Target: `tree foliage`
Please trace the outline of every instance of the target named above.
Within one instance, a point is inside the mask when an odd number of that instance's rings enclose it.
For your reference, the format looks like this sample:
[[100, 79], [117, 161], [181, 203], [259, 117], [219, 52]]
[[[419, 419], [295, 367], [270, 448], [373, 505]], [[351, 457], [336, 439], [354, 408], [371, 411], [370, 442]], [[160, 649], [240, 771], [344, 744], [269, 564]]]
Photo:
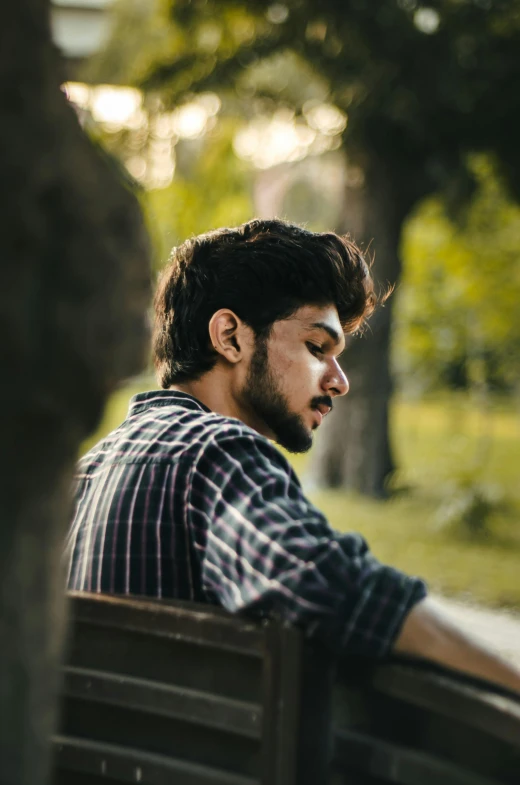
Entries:
[[165, 262], [172, 247], [189, 237], [222, 226], [233, 226], [248, 220], [253, 212], [249, 194], [248, 179], [244, 166], [234, 154], [232, 145], [235, 123], [229, 120], [222, 122], [202, 140], [180, 142], [177, 156], [191, 160], [190, 166], [185, 164], [167, 188], [152, 190], [143, 196], [142, 201], [154, 234], [156, 259], [159, 266]]
[[484, 383], [508, 390], [520, 383], [520, 324], [518, 318], [518, 304], [520, 300], [520, 207], [510, 200], [489, 159], [479, 155], [469, 161], [478, 187], [462, 223], [451, 221], [441, 201], [435, 197], [423, 203], [408, 223], [403, 238], [404, 273], [397, 316], [397, 330], [394, 351], [396, 364], [410, 384], [412, 379], [424, 387], [443, 383], [463, 385]]
[[[117, 30], [117, 46], [111, 46], [97, 67], [97, 74], [136, 82], [148, 88], [158, 89], [167, 102], [175, 102], [191, 92], [204, 89], [224, 89], [249, 102], [255, 96], [268, 96], [299, 107], [309, 98], [304, 89], [295, 93], [283, 73], [255, 82], [246, 76], [261, 63], [290, 50], [315, 70], [327, 86], [329, 99], [349, 114], [344, 138], [349, 154], [364, 162], [370, 152], [387, 165], [389, 158], [418, 181], [412, 191], [445, 188], [451, 197], [465, 193], [472, 176], [465, 163], [466, 150], [493, 150], [515, 193], [520, 193], [520, 152], [516, 143], [520, 129], [520, 94], [516, 87], [520, 73], [520, 3], [516, 0], [432, 0], [426, 9], [414, 0], [287, 0], [284, 4], [265, 1], [160, 0], [153, 13], [144, 11], [145, 5], [134, 0], [125, 4], [121, 25]], [[140, 44], [136, 46], [135, 29], [141, 30]], [[122, 50], [123, 32], [128, 40]]]

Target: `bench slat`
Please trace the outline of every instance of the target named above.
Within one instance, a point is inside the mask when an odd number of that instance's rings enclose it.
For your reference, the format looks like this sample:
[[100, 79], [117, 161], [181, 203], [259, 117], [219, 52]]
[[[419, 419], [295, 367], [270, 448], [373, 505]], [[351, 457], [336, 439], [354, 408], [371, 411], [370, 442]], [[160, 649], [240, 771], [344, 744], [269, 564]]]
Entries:
[[140, 679], [69, 666], [64, 668], [63, 695], [101, 703], [105, 703], [185, 720], [192, 723], [227, 731], [254, 739], [260, 739], [262, 723], [262, 709], [258, 704], [231, 699], [187, 688]]
[[80, 592], [70, 592], [69, 596], [71, 600], [69, 617], [71, 623], [87, 623], [100, 627], [130, 630], [143, 633], [151, 637], [163, 637], [262, 658], [264, 652], [265, 638], [262, 628], [257, 622], [238, 616], [232, 616], [221, 609], [190, 603], [177, 603], [144, 599], [122, 598], [118, 596], [98, 595], [90, 596]]
[[385, 742], [373, 737], [350, 731], [336, 732], [335, 741], [334, 768], [345, 776], [345, 783], [350, 782], [348, 773], [352, 771], [373, 777], [379, 777], [378, 782], [399, 785], [496, 785], [496, 781], [483, 778], [472, 772], [465, 771], [452, 764], [426, 754]]
[[486, 691], [468, 680], [459, 679], [438, 671], [429, 671], [400, 664], [383, 665], [376, 669], [373, 679], [375, 689], [385, 694], [405, 701], [410, 704], [434, 711], [445, 716], [461, 721], [467, 726], [477, 728], [520, 749], [520, 701], [497, 692]]
[[[129, 749], [99, 742], [69, 737], [55, 736], [54, 741], [56, 760], [60, 768], [60, 779], [66, 781], [66, 772], [70, 772], [93, 775], [91, 781], [93, 785], [99, 778], [99, 785], [107, 780], [116, 782], [146, 785], [220, 785], [259, 785], [258, 780], [234, 774], [199, 764], [172, 759], [167, 759], [162, 756]], [[69, 781], [74, 784], [74, 776]]]

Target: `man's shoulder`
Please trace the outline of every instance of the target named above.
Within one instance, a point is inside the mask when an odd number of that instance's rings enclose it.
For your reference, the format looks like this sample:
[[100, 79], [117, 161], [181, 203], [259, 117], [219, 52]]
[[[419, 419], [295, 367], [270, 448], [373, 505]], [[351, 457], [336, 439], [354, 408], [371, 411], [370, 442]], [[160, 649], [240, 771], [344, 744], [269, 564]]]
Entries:
[[219, 464], [225, 462], [240, 467], [245, 472], [262, 467], [273, 470], [276, 468], [284, 473], [291, 473], [290, 465], [285, 457], [275, 445], [265, 437], [249, 426], [237, 419], [222, 416], [217, 414], [213, 414], [207, 418], [204, 438], [199, 441], [198, 458], [202, 463], [206, 460]]
[[196, 421], [192, 421], [199, 426], [199, 431], [197, 441], [199, 445], [210, 448], [217, 447], [223, 450], [232, 451], [235, 446], [239, 446], [244, 449], [261, 449], [278, 454], [277, 448], [266, 438], [239, 419], [229, 417], [212, 412], [201, 412]]
[[219, 414], [197, 404], [194, 399], [167, 396], [159, 391], [156, 395], [151, 393], [135, 396], [131, 403], [128, 415], [121, 425], [94, 446], [79, 462], [78, 472], [88, 471], [102, 464], [126, 462], [138, 463], [161, 460], [180, 460], [197, 461], [203, 459], [205, 455], [214, 460], [229, 458], [243, 460], [247, 456], [257, 455], [278, 463], [285, 460], [274, 445], [267, 439], [240, 420]]
[[216, 444], [224, 445], [238, 441], [248, 443], [261, 443], [272, 447], [267, 439], [239, 419], [228, 417], [212, 411], [200, 409], [186, 409], [173, 405], [152, 414], [148, 413], [143, 415], [141, 422], [151, 435], [152, 440], [158, 439], [164, 440], [169, 445], [180, 447], [192, 451], [196, 451], [201, 447]]
[[131, 405], [126, 427], [145, 430], [154, 439], [164, 439], [167, 443], [183, 445], [191, 451], [207, 445], [214, 444], [230, 446], [237, 443], [261, 446], [278, 454], [277, 450], [267, 439], [241, 420], [214, 412], [192, 396], [184, 393], [165, 391], [155, 391], [149, 394], [135, 397]]

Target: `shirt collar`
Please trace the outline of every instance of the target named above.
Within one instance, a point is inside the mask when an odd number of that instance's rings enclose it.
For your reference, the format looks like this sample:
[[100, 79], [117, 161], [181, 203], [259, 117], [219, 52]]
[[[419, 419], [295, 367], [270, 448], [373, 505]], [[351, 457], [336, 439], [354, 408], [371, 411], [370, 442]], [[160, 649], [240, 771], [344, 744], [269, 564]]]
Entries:
[[165, 406], [179, 406], [186, 409], [196, 411], [211, 412], [211, 410], [200, 401], [190, 394], [178, 391], [160, 389], [139, 393], [133, 396], [130, 401], [128, 416], [143, 412], [150, 408]]

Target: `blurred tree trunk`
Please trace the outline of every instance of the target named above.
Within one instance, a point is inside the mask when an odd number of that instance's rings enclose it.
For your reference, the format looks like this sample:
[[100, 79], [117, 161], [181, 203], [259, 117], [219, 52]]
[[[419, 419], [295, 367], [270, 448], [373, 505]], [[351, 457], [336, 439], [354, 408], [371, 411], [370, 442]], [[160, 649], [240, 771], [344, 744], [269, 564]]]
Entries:
[[0, 394], [0, 777], [1, 785], [39, 785], [46, 781], [49, 768], [49, 736], [54, 727], [57, 679], [64, 624], [64, 586], [60, 562], [62, 542], [70, 512], [70, 479], [79, 444], [99, 419], [105, 399], [118, 380], [139, 370], [144, 360], [147, 334], [144, 315], [149, 295], [148, 247], [136, 201], [86, 139], [60, 88], [59, 60], [49, 37], [49, 0], [20, 0], [3, 5], [0, 38], [0, 116], [2, 135], [0, 150], [0, 324], [2, 328]]
[[[386, 495], [386, 484], [395, 467], [389, 433], [389, 405], [392, 392], [392, 383], [389, 365], [389, 355], [393, 296], [383, 307], [377, 309], [364, 335], [350, 339], [347, 350], [343, 355], [342, 364], [350, 383], [350, 391], [346, 397], [336, 400], [333, 412], [326, 418], [316, 441], [308, 479], [314, 485], [321, 487], [338, 487], [354, 490], [371, 497], [382, 498]], [[344, 225], [340, 229], [351, 234], [358, 244], [374, 258], [373, 271], [377, 282], [384, 288], [397, 283], [400, 271], [399, 243], [402, 226], [410, 205], [403, 188], [403, 172], [395, 173], [383, 162], [373, 160], [363, 170], [353, 166], [347, 173]]]

